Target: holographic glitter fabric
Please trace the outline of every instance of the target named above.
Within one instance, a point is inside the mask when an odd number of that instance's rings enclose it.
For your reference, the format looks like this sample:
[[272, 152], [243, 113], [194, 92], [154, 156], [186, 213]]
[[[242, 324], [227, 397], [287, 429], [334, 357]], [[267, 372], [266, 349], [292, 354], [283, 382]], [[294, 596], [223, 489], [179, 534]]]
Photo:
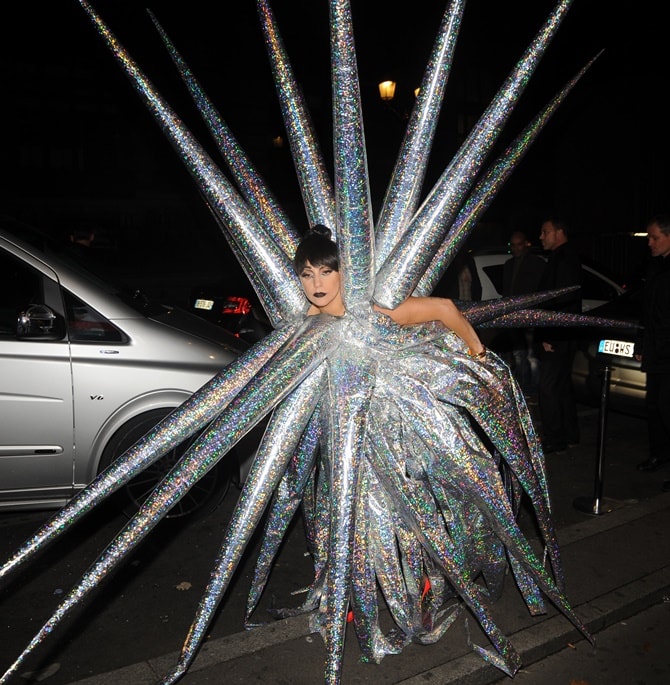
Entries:
[[[332, 185], [268, 1], [256, 1], [309, 223], [325, 223], [337, 238], [347, 312], [343, 317], [305, 317], [307, 303], [290, 264], [299, 236], [161, 26], [152, 18], [236, 182], [229, 181], [86, 0], [80, 0], [83, 9], [188, 169], [260, 297], [276, 330], [207, 384], [159, 424], [24, 543], [0, 569], [0, 578], [14, 572], [98, 503], [173, 446], [209, 426], [77, 584], [0, 680], [7, 684], [25, 659], [129, 554], [171, 508], [248, 430], [269, 415], [268, 427], [224, 537], [209, 581], [175, 667], [160, 682], [173, 684], [187, 671], [264, 511], [269, 512], [244, 618], [249, 626], [290, 520], [302, 507], [308, 544], [314, 560], [314, 579], [301, 606], [277, 609], [278, 617], [310, 612], [312, 629], [322, 635], [326, 646], [325, 682], [340, 683], [347, 616], [351, 612], [363, 659], [376, 662], [413, 641], [429, 645], [442, 637], [462, 611], [476, 617], [490, 643], [471, 648], [510, 676], [521, 666], [518, 655], [490, 611], [507, 573], [512, 574], [531, 614], [542, 613], [548, 599], [589, 638], [566, 599], [542, 450], [524, 399], [507, 366], [491, 351], [482, 360], [470, 356], [462, 341], [436, 321], [404, 328], [373, 310], [373, 303], [392, 308], [412, 294], [428, 294], [520, 158], [584, 71], [567, 84], [487, 171], [485, 159], [571, 3], [560, 0], [457, 154], [421, 204], [421, 186], [466, 1], [451, 0], [446, 9], [376, 228], [373, 223], [350, 0], [329, 0], [335, 165]], [[545, 312], [531, 307], [564, 291], [464, 305], [464, 313], [475, 326], [579, 325], [616, 326], [617, 321]], [[545, 547], [541, 560], [516, 523], [521, 497], [530, 501]], [[379, 622], [380, 602], [388, 608], [396, 627], [385, 634]]]

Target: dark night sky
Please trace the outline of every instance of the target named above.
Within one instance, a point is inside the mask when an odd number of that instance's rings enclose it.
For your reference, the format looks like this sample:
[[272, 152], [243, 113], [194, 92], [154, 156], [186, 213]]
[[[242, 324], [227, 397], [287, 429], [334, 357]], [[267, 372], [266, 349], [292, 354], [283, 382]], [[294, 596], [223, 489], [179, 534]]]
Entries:
[[[507, 228], [517, 223], [534, 222], [543, 213], [558, 209], [587, 233], [608, 233], [641, 229], [649, 214], [667, 208], [668, 133], [664, 108], [670, 71], [661, 16], [663, 3], [651, 1], [576, 0], [501, 137], [500, 146], [509, 142], [544, 104], [587, 60], [603, 49], [603, 54], [557, 113], [484, 218]], [[282, 127], [253, 1], [207, 0], [137, 2], [132, 0], [93, 0], [92, 4], [194, 132], [205, 142], [201, 127], [144, 10], [150, 6], [188, 62], [244, 147], [252, 150]], [[180, 191], [198, 196], [175, 157], [76, 0], [39, 0], [11, 4], [15, 20], [2, 22], [5, 130], [9, 136], [18, 125], [11, 106], [18, 93], [30, 92], [32, 80], [13, 77], [13, 65], [32, 65], [38, 84], [52, 81], [64, 100], [77, 98], [81, 83], [67, 81], [72, 65], [91, 67], [98, 94], [120, 104], [124, 116], [134, 119], [164, 174], [173, 174]], [[403, 122], [377, 100], [376, 82], [389, 73], [408, 94], [418, 84], [446, 3], [435, 0], [415, 0], [395, 9], [384, 0], [353, 0], [352, 5], [374, 198], [381, 197], [401, 139]], [[467, 83], [471, 65], [480, 65], [487, 78], [480, 83], [481, 93], [492, 96], [553, 6], [548, 0], [469, 0], [431, 161], [429, 180], [437, 178], [455, 150], [453, 103]], [[273, 5], [292, 62], [309, 102], [325, 150], [330, 144], [327, 1], [323, 0], [276, 0]], [[258, 166], [282, 201], [298, 208], [297, 188], [282, 165], [274, 166], [261, 159]], [[32, 135], [57, 138], [60, 134], [46, 100], [32, 92], [35, 108], [42, 110]], [[40, 178], [27, 175], [22, 182], [39, 196]]]

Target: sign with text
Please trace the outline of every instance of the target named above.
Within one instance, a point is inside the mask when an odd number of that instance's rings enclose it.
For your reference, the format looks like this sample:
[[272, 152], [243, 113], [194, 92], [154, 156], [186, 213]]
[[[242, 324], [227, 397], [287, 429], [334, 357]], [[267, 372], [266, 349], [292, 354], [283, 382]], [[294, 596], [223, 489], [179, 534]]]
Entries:
[[634, 355], [634, 343], [629, 341], [622, 341], [618, 340], [604, 339], [599, 342], [598, 351], [599, 353], [632, 358]]

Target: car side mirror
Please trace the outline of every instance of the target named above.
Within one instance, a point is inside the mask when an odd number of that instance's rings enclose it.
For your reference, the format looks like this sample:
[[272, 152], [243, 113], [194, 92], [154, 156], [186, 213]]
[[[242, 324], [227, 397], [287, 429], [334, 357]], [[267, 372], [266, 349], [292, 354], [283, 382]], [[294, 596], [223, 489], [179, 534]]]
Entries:
[[16, 334], [18, 339], [38, 339], [57, 340], [62, 337], [62, 333], [59, 329], [57, 322], [58, 317], [48, 306], [40, 304], [31, 304], [22, 312], [18, 314]]

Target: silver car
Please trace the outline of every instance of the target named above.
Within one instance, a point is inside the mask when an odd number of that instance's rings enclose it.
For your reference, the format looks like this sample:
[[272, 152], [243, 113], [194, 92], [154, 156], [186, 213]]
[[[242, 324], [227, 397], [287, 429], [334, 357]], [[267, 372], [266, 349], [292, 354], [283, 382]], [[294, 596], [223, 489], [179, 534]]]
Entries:
[[[16, 238], [14, 233], [0, 228], [0, 510], [59, 508], [162, 418], [240, 354], [242, 343], [222, 329], [184, 311], [147, 302], [139, 295], [125, 299], [112, 287], [83, 270], [80, 264]], [[170, 515], [188, 514], [216, 496], [230, 475], [225, 467], [215, 469], [181, 503]], [[161, 460], [151, 473], [143, 473], [126, 490], [136, 506], [179, 454], [174, 452]]]

